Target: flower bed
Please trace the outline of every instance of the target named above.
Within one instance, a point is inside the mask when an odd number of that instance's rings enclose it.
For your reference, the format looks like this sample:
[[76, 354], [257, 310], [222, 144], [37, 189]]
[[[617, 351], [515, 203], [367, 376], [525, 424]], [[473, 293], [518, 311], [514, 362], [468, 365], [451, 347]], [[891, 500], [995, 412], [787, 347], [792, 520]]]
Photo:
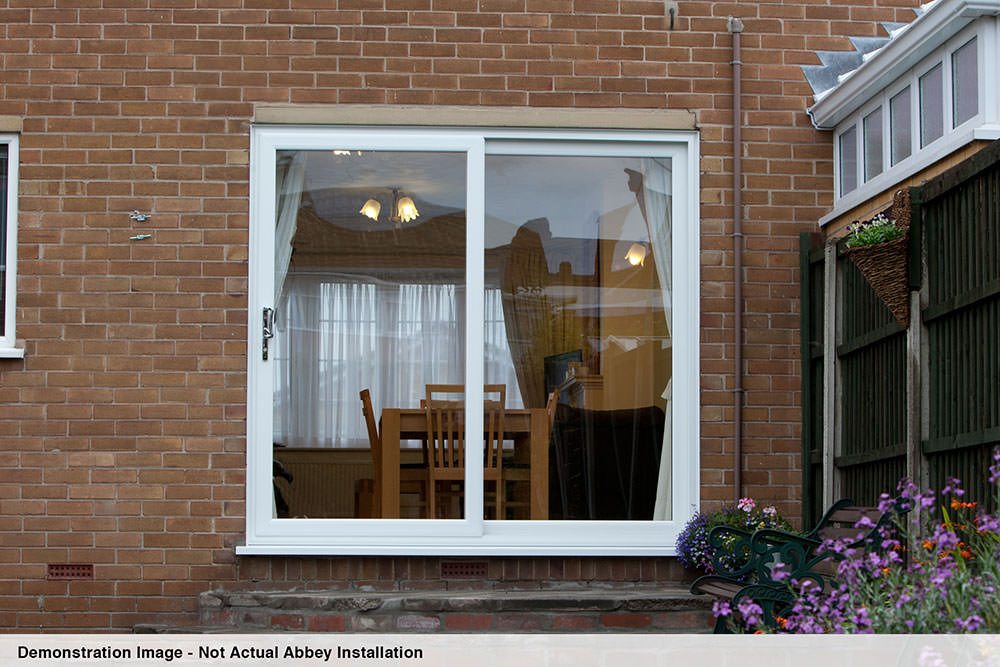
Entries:
[[[1000, 633], [1000, 520], [984, 511], [979, 502], [967, 500], [958, 480], [952, 479], [938, 495], [932, 489], [921, 492], [905, 479], [899, 486], [901, 497], [912, 499], [915, 508], [903, 525], [885, 528], [880, 543], [867, 550], [850, 550], [833, 541], [823, 546], [844, 556], [838, 567], [837, 584], [819, 593], [810, 582], [789, 582], [798, 599], [778, 622], [777, 632], [800, 633]], [[762, 608], [751, 600], [743, 600], [734, 611], [725, 603], [716, 604], [716, 616], [728, 616], [733, 630], [756, 632], [776, 631], [763, 625]], [[988, 477], [1000, 499], [1000, 448], [996, 448]], [[881, 509], [885, 510], [892, 501], [884, 494]], [[940, 506], [940, 518], [931, 511]]]

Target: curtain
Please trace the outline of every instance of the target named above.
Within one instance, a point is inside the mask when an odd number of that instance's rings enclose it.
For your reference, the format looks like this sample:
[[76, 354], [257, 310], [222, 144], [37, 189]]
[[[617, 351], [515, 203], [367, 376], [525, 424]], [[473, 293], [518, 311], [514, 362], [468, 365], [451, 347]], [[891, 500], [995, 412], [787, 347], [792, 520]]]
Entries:
[[[657, 159], [643, 159], [642, 164], [643, 180], [640, 199], [640, 208], [645, 218], [663, 301], [663, 307], [666, 320], [668, 341], [671, 335], [672, 321], [672, 265], [671, 170], [669, 164]], [[661, 395], [666, 401], [665, 421], [653, 520], [667, 520], [672, 516], [671, 496], [672, 420], [672, 377], [667, 383]]]
[[283, 287], [289, 268], [293, 249], [292, 242], [296, 232], [298, 212], [301, 204], [306, 168], [306, 151], [298, 151], [293, 158], [279, 161], [276, 177], [276, 226], [274, 242], [275, 246], [275, 265], [274, 302], [278, 303], [281, 299]]
[[[278, 313], [275, 360], [274, 440], [291, 447], [368, 447], [368, 438], [360, 407], [359, 392], [368, 387], [375, 406], [418, 408], [427, 383], [464, 383], [465, 287], [446, 282], [403, 283], [349, 275], [313, 274], [292, 270], [286, 278], [286, 297]], [[506, 342], [498, 290], [487, 290], [486, 362], [488, 379], [508, 385], [508, 407], [521, 407], [514, 369]]]

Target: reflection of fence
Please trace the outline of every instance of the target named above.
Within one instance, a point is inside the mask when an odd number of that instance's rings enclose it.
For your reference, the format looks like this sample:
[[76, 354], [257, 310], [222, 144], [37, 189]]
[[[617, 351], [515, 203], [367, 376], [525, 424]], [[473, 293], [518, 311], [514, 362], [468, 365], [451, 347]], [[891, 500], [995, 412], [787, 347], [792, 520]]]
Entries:
[[[958, 165], [921, 186], [910, 189], [912, 205], [910, 256], [910, 288], [920, 290], [920, 309], [911, 313], [910, 329], [904, 330], [892, 317], [851, 262], [829, 248], [825, 254], [807, 234], [802, 237], [803, 483], [804, 521], [813, 522], [817, 510], [836, 496], [848, 496], [862, 504], [874, 504], [881, 492], [892, 492], [900, 477], [917, 474], [920, 483], [939, 490], [950, 476], [961, 478], [971, 498], [990, 503], [986, 477], [993, 445], [1000, 443], [1000, 141]], [[824, 264], [831, 269], [835, 285], [824, 285]], [[825, 313], [824, 298], [835, 294], [833, 312]]]

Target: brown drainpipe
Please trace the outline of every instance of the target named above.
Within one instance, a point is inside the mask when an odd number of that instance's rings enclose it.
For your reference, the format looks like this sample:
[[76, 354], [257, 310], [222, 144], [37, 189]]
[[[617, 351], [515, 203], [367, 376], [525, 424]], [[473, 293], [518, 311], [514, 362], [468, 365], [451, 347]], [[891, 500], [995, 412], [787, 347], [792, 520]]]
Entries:
[[742, 453], [743, 364], [742, 354], [743, 336], [743, 284], [742, 253], [743, 249], [742, 218], [742, 135], [741, 88], [741, 34], [744, 26], [739, 18], [729, 16], [727, 24], [728, 30], [732, 36], [733, 116], [733, 214], [734, 284], [734, 336], [735, 340], [734, 361], [735, 376], [734, 401], [734, 496], [737, 501], [742, 496]]

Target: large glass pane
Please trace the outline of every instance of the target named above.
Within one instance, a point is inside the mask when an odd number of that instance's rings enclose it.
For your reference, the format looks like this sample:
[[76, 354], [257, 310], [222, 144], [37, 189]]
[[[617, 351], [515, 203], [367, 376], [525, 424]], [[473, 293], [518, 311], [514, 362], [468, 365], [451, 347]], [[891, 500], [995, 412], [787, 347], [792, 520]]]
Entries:
[[856, 189], [858, 177], [858, 161], [857, 132], [856, 124], [840, 135], [838, 149], [839, 157], [840, 195], [842, 196]]
[[[275, 245], [275, 336], [269, 343], [273, 374], [274, 460], [277, 516], [332, 518], [418, 518], [428, 516], [427, 418], [422, 405], [428, 384], [464, 382], [466, 190], [466, 157], [464, 153], [426, 152], [300, 150], [279, 152], [276, 178]], [[460, 519], [464, 514], [464, 470], [459, 468], [437, 484], [437, 516]], [[461, 438], [460, 424], [450, 435]]]
[[893, 165], [910, 156], [911, 152], [912, 135], [910, 87], [908, 86], [890, 99], [891, 160]]
[[939, 64], [919, 79], [920, 105], [920, 129], [921, 147], [926, 146], [943, 135], [943, 67]]
[[[671, 236], [672, 164], [666, 158], [486, 155], [486, 265], [487, 319], [498, 324], [487, 346], [486, 381], [506, 384], [508, 425], [525, 412], [537, 419], [529, 433], [509, 425], [499, 481], [485, 488], [500, 499], [486, 518], [581, 520], [663, 520], [671, 518], [669, 473], [672, 393], [671, 322]], [[495, 364], [494, 358], [503, 356], [505, 365]]]
[[974, 116], [978, 113], [978, 79], [977, 40], [974, 38], [952, 53], [952, 93], [953, 127], [957, 127]]
[[883, 152], [882, 139], [883, 135], [882, 118], [882, 108], [880, 107], [865, 117], [863, 122], [864, 142], [864, 157], [865, 179], [867, 181], [880, 174], [883, 168]]

